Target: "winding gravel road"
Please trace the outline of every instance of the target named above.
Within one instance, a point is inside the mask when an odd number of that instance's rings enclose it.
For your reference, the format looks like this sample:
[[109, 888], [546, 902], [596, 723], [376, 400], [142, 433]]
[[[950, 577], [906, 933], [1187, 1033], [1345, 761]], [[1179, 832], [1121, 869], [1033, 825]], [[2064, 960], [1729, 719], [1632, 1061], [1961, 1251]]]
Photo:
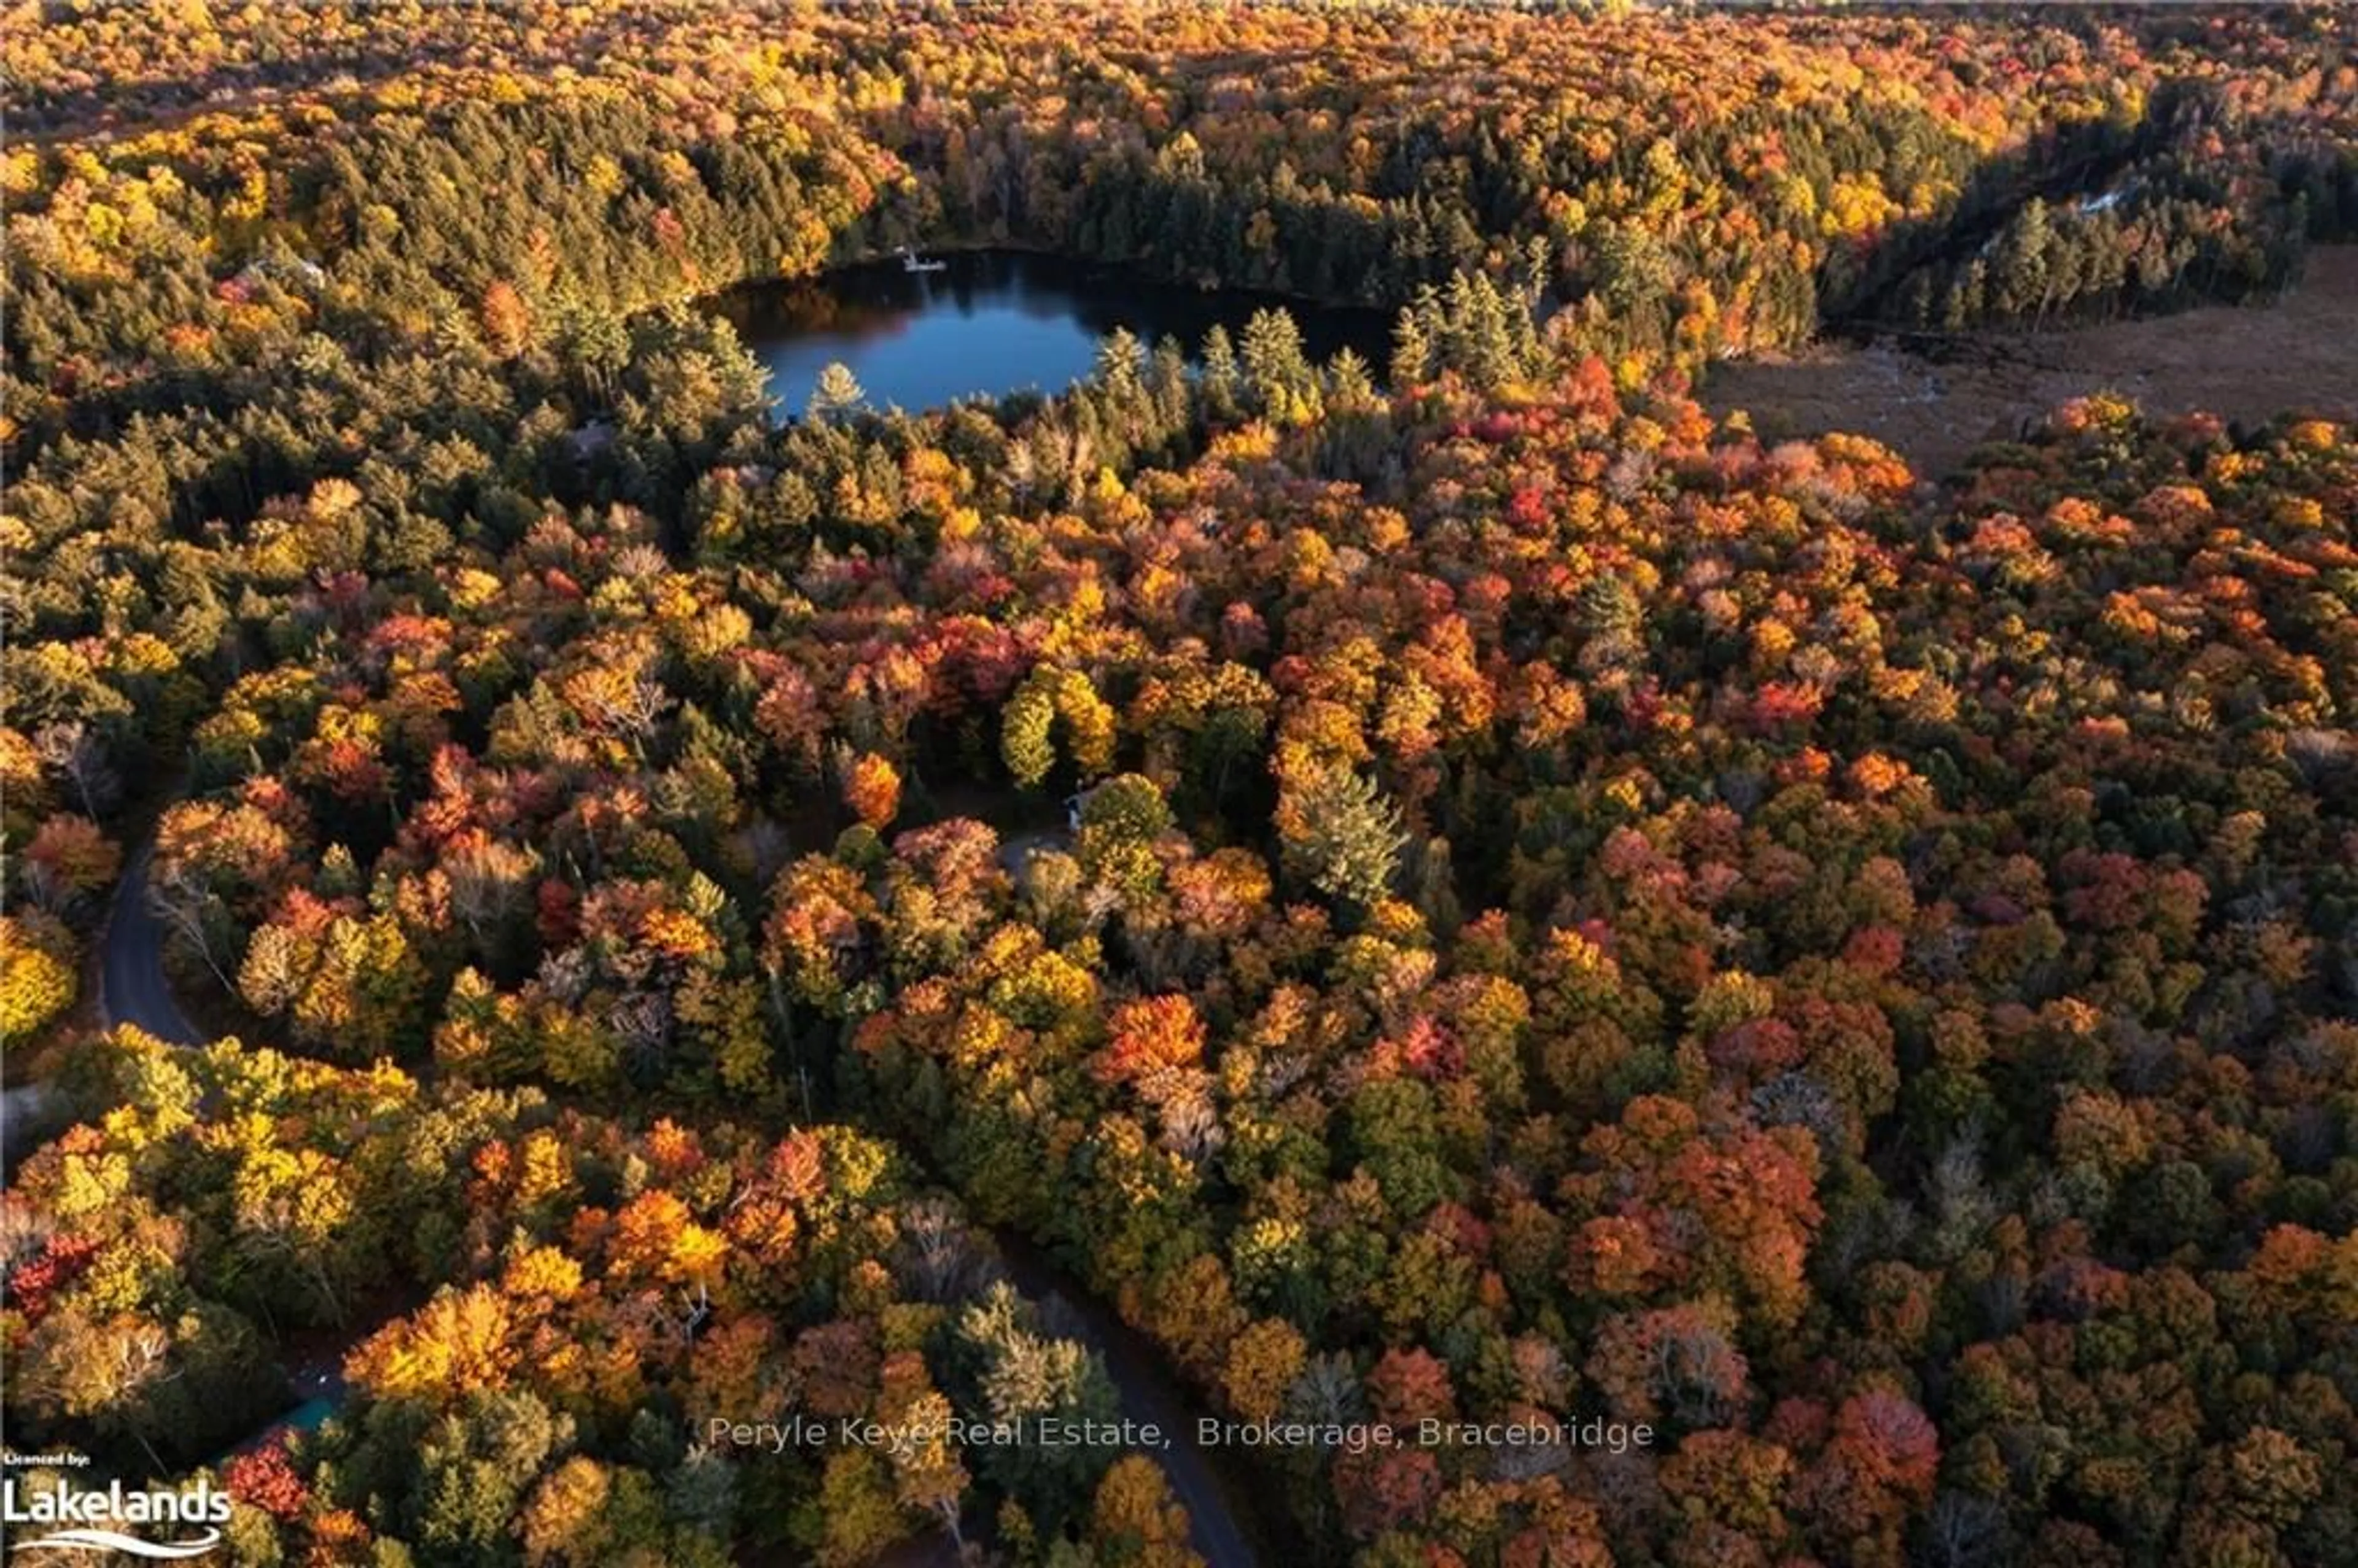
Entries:
[[1026, 1240], [1007, 1231], [992, 1230], [1014, 1286], [1041, 1305], [1052, 1329], [1082, 1340], [1099, 1354], [1126, 1418], [1160, 1428], [1168, 1446], [1151, 1452], [1162, 1465], [1176, 1499], [1188, 1510], [1190, 1542], [1211, 1568], [1251, 1568], [1260, 1561], [1229, 1486], [1195, 1438], [1198, 1406], [1163, 1370], [1160, 1352]]
[[181, 1011], [173, 996], [163, 960], [164, 928], [146, 902], [146, 875], [153, 847], [143, 844], [124, 869], [104, 932], [97, 1006], [103, 1027], [130, 1024], [173, 1045], [193, 1046], [202, 1043], [200, 1032]]
[[[96, 1004], [102, 1028], [130, 1023], [171, 1044], [193, 1047], [202, 1038], [173, 998], [163, 964], [163, 929], [146, 903], [146, 871], [151, 849], [144, 845], [127, 863], [119, 881], [102, 937]], [[58, 1098], [46, 1083], [32, 1083], [7, 1089], [0, 1098], [0, 1166], [10, 1172], [33, 1147], [62, 1129], [49, 1125], [59, 1116]]]
[[[1195, 1440], [1195, 1404], [1164, 1370], [1154, 1348], [1021, 1237], [994, 1231], [1014, 1283], [1030, 1297], [1062, 1306], [1066, 1329], [1099, 1353], [1126, 1417], [1161, 1427], [1169, 1445], [1156, 1454], [1179, 1503], [1187, 1509], [1191, 1544], [1211, 1568], [1255, 1568], [1261, 1559], [1252, 1545], [1255, 1537], [1225, 1481]], [[178, 1005], [163, 962], [165, 930], [146, 902], [146, 876], [153, 847], [144, 844], [125, 865], [103, 935], [97, 1005], [103, 1025], [131, 1024], [174, 1045], [196, 1046], [202, 1034]], [[305, 1392], [338, 1394], [341, 1390], [305, 1386]]]

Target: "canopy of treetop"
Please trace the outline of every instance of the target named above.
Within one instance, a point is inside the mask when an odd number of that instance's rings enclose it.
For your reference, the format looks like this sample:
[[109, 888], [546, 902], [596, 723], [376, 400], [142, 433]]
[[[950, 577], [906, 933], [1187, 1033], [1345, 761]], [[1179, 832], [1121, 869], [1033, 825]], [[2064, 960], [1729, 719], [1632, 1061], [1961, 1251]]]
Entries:
[[[1120, 1371], [1006, 1281], [986, 1231], [1059, 1259], [1207, 1416], [1323, 1428], [1651, 1428], [1648, 1446], [1305, 1445], [1237, 1453], [1259, 1551], [1311, 1564], [2314, 1565], [2358, 1563], [2358, 429], [2301, 408], [2249, 429], [2088, 396], [1941, 475], [1840, 432], [1769, 445], [1689, 395], [1710, 360], [1867, 322], [1964, 330], [2267, 296], [2358, 218], [2358, 39], [2345, 8], [1564, 15], [1455, 7], [205, 6], [16, 6], [5, 31], [7, 98], [0, 1036], [65, 1114], [0, 1199], [0, 1345], [12, 1446], [87, 1452], [102, 1476], [221, 1476], [252, 1563], [859, 1563], [930, 1534], [1004, 1563], [1190, 1563], [1210, 1506], [1159, 1451], [1007, 1445], [727, 1452], [693, 1440], [711, 1418], [1109, 1422]], [[1052, 247], [1155, 272], [1400, 308], [1390, 374], [1310, 362], [1282, 314], [1206, 345], [1115, 343], [1070, 393], [882, 418], [845, 405], [782, 423], [732, 332], [684, 303], [735, 281], [965, 243]], [[99, 1027], [100, 932], [114, 888], [137, 886], [201, 1050]], [[349, 1387], [324, 1426], [246, 1447], [297, 1364]]]

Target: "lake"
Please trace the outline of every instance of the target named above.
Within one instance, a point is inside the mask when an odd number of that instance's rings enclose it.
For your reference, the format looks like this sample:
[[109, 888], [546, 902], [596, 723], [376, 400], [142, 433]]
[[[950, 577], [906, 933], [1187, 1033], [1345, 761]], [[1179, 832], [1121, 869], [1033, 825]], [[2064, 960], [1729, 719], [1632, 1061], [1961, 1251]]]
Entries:
[[1312, 358], [1322, 361], [1347, 346], [1357, 350], [1379, 379], [1390, 356], [1391, 314], [1375, 309], [1320, 306], [1247, 290], [1206, 290], [1156, 283], [1120, 269], [1051, 255], [1001, 252], [947, 254], [941, 272], [910, 273], [898, 259], [847, 268], [810, 278], [752, 285], [712, 297], [706, 307], [730, 322], [771, 373], [769, 390], [783, 411], [800, 415], [824, 366], [838, 360], [851, 370], [873, 408], [925, 409], [972, 395], [998, 396], [1025, 390], [1056, 393], [1091, 373], [1100, 339], [1125, 327], [1150, 348], [1165, 334], [1177, 338], [1193, 358], [1210, 327], [1222, 325], [1237, 339], [1255, 310], [1279, 306], [1292, 311]]

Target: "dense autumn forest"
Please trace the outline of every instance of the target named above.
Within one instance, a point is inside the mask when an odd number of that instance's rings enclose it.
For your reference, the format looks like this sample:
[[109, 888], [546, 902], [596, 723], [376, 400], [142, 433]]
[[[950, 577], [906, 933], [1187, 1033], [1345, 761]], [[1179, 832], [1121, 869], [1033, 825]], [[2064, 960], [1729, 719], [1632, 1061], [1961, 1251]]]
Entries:
[[[8, 7], [0, 988], [11, 1102], [0, 1340], [14, 1492], [207, 1483], [234, 1500], [216, 1560], [246, 1564], [1347, 1564], [1531, 1568], [2350, 1568], [2358, 1529], [2358, 428], [2309, 408], [2235, 425], [2092, 392], [1940, 474], [1838, 430], [1771, 444], [1696, 400], [1716, 361], [1854, 330], [2010, 331], [2274, 297], [2358, 227], [2358, 17], [2344, 7], [1693, 11], [1406, 5], [106, 5], [24, 0]], [[784, 409], [709, 296], [908, 247], [1037, 249], [1173, 279], [1398, 312], [1389, 362], [1312, 361], [1282, 312], [1195, 345], [1116, 335], [1070, 390], [878, 414], [850, 387]], [[727, 1427], [873, 1421], [906, 1442], [748, 1444]], [[1106, 1433], [1064, 1444], [957, 1438], [950, 1418]]]

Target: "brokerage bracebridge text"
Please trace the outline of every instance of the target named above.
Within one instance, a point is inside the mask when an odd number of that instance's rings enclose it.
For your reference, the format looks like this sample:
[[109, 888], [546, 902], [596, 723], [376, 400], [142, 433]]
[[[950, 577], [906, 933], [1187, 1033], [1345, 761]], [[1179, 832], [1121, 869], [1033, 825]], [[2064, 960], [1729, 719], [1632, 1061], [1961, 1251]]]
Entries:
[[1550, 1422], [1479, 1422], [1426, 1419], [1413, 1423], [1244, 1422], [1201, 1418], [1196, 1422], [1196, 1442], [1202, 1447], [1314, 1447], [1363, 1453], [1374, 1448], [1450, 1447], [1603, 1449], [1617, 1454], [1650, 1445], [1655, 1433], [1650, 1426], [1600, 1420]]

